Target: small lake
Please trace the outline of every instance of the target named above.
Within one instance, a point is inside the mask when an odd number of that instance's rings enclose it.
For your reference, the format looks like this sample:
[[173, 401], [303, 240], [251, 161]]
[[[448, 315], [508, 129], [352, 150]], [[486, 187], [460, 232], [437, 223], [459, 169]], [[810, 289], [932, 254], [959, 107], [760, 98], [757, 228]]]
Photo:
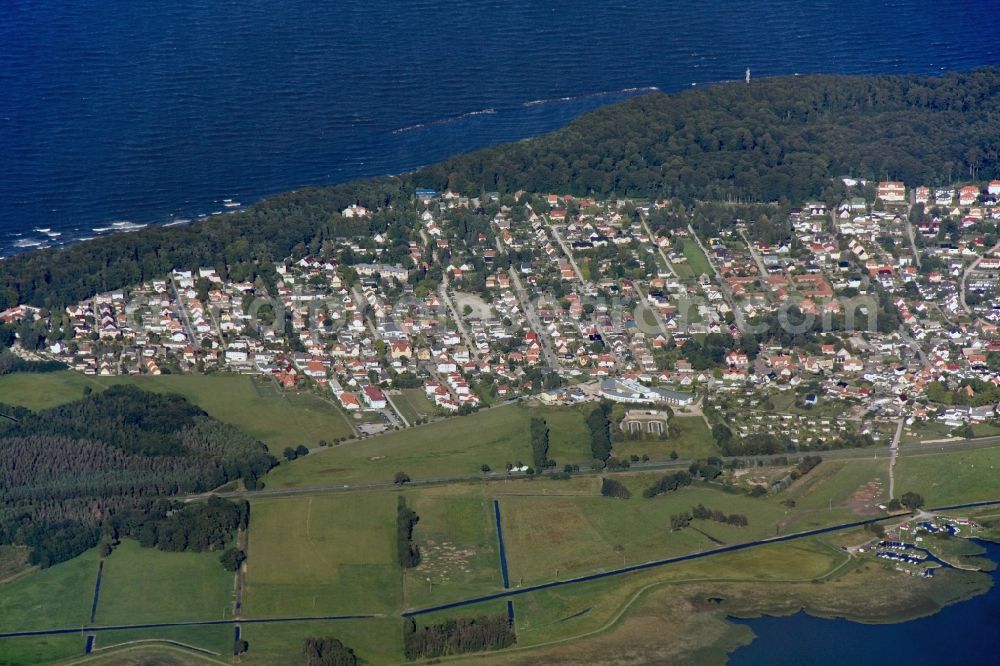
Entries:
[[[946, 608], [932, 616], [898, 624], [880, 625], [861, 624], [840, 619], [835, 620], [815, 618], [802, 612], [786, 617], [764, 617], [747, 620], [734, 620], [751, 628], [757, 637], [750, 645], [736, 650], [730, 657], [729, 664], [736, 666], [792, 664], [824, 666], [830, 665], [876, 663], [880, 666], [904, 665], [909, 666], [956, 664], [967, 666], [994, 665], [1000, 662], [1000, 569], [993, 571], [994, 584], [987, 594]], [[985, 557], [1000, 562], [1000, 544], [979, 541], [986, 549]]]

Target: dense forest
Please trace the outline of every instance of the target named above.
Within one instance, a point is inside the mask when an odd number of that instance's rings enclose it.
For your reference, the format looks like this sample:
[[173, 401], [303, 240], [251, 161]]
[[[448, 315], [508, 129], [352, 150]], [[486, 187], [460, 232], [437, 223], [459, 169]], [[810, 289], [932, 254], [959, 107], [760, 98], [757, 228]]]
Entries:
[[[244, 280], [292, 253], [318, 253], [329, 238], [369, 234], [413, 223], [412, 197], [415, 187], [452, 188], [466, 193], [530, 191], [663, 198], [672, 197], [686, 205], [705, 200], [796, 201], [817, 196], [835, 204], [844, 193], [834, 177], [842, 175], [934, 185], [963, 178], [983, 180], [1000, 176], [1000, 68], [936, 77], [896, 76], [857, 77], [837, 76], [781, 77], [708, 87], [671, 95], [655, 93], [587, 114], [558, 131], [535, 139], [481, 150], [399, 177], [383, 177], [323, 188], [308, 188], [273, 197], [236, 214], [216, 216], [186, 227], [155, 227], [74, 245], [16, 256], [0, 262], [0, 310], [22, 302], [56, 309], [89, 296], [164, 275], [172, 268], [216, 267], [221, 276]], [[346, 219], [338, 212], [354, 202], [373, 209], [391, 205], [368, 220]]]
[[33, 547], [32, 561], [44, 565], [64, 560], [96, 544], [100, 530], [111, 527], [123, 536], [134, 536], [145, 544], [171, 550], [221, 548], [229, 533], [245, 518], [232, 503], [185, 507], [180, 512], [165, 498], [182, 493], [203, 492], [238, 478], [250, 487], [259, 487], [259, 480], [275, 463], [264, 445], [228, 425], [218, 422], [179, 396], [149, 393], [131, 386], [119, 386], [65, 405], [37, 412], [0, 404], [0, 496], [0, 543], [19, 543]]

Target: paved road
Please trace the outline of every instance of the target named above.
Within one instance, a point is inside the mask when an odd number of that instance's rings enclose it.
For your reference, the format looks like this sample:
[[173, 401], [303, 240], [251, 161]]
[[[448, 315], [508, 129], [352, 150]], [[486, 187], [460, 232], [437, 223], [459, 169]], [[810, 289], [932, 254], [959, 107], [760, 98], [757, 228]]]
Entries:
[[674, 276], [678, 277], [677, 272], [660, 245], [654, 241], [655, 238], [648, 225], [644, 215], [641, 219], [641, 223], [645, 232], [649, 238], [651, 243], [654, 245], [664, 263]]
[[440, 296], [451, 312], [457, 327], [471, 354], [479, 361], [481, 355], [479, 350], [467, 329], [465, 323], [453, 302], [449, 293], [449, 278], [446, 270], [442, 275], [442, 280], [439, 289]]
[[766, 267], [755, 245], [750, 241], [742, 228], [738, 230], [738, 231], [753, 259], [757, 267], [764, 285], [766, 293], [770, 294], [770, 291], [767, 287], [767, 282], [769, 275]]
[[707, 250], [691, 224], [686, 225], [690, 234], [696, 242], [704, 255], [715, 277], [717, 284], [723, 295], [724, 299], [731, 309], [734, 315], [736, 324], [741, 333], [745, 331], [745, 323], [742, 311], [738, 307], [733, 297], [729, 286], [722, 277], [713, 260], [710, 253]]
[[525, 289], [515, 268], [511, 266], [509, 273], [514, 290], [530, 327], [534, 330], [537, 335], [547, 362], [552, 369], [558, 371], [560, 363], [551, 346], [551, 337], [535, 311], [533, 302]]
[[976, 269], [983, 258], [1000, 250], [1000, 241], [998, 241], [991, 249], [979, 255], [962, 274], [960, 296], [960, 305], [967, 313], [972, 314], [972, 308], [966, 304], [967, 281], [969, 277]]

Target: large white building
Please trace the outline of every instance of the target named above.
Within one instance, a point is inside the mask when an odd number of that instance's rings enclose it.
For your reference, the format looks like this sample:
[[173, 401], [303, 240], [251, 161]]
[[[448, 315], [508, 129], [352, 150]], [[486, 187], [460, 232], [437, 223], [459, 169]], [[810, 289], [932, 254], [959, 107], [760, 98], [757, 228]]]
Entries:
[[636, 381], [627, 379], [612, 379], [601, 381], [600, 396], [616, 402], [631, 404], [648, 404], [663, 403], [678, 406], [684, 406], [690, 404], [694, 401], [694, 396], [689, 393], [665, 390], [653, 387], [648, 387]]

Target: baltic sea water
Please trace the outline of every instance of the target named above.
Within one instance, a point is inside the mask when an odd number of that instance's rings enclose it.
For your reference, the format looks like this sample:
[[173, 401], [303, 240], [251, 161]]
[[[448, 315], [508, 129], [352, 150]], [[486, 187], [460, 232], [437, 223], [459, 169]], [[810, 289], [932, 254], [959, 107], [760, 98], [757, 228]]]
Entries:
[[670, 91], [741, 77], [749, 65], [753, 76], [802, 73], [938, 73], [1000, 63], [1000, 15], [994, 2], [820, 1], [673, 2], [584, 0], [340, 0], [331, 3], [302, 0], [131, 0], [5, 0], [0, 13], [0, 254], [105, 234], [137, 224], [170, 223], [225, 209], [225, 199], [246, 204], [287, 189], [410, 170], [453, 154], [551, 131], [583, 112], [655, 88]]

